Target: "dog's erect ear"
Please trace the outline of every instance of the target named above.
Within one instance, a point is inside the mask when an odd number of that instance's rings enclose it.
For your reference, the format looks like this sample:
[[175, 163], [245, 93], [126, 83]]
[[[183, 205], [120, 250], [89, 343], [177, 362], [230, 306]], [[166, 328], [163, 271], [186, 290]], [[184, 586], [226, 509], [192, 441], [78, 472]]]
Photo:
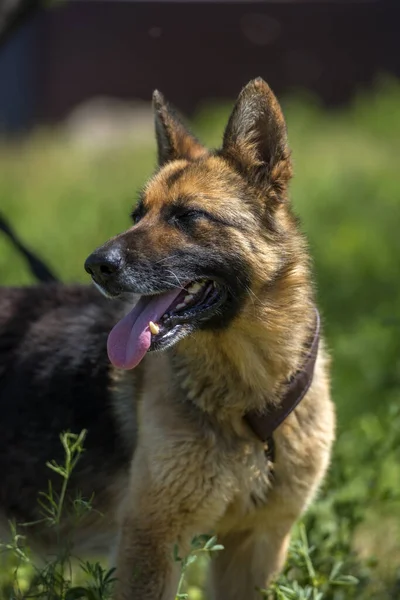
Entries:
[[193, 160], [205, 154], [207, 150], [186, 128], [170, 106], [166, 102], [160, 92], [156, 91], [153, 94], [153, 104], [155, 116], [155, 126], [158, 151], [158, 158], [160, 166], [171, 160], [182, 159]]
[[249, 83], [241, 92], [231, 115], [224, 134], [222, 154], [229, 160], [255, 185], [276, 192], [276, 196], [279, 200], [279, 193], [284, 192], [292, 173], [290, 155], [287, 140], [286, 124], [279, 104], [275, 96], [269, 87], [260, 77]]

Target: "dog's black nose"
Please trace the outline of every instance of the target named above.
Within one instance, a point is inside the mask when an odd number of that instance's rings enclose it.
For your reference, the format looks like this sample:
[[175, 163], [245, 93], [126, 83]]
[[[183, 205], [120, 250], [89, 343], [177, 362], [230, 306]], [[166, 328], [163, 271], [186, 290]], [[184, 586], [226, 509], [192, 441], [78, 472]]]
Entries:
[[96, 282], [101, 283], [105, 282], [112, 276], [118, 272], [122, 265], [122, 254], [120, 248], [115, 247], [106, 249], [101, 248], [93, 252], [86, 260], [84, 265], [85, 269], [93, 278]]

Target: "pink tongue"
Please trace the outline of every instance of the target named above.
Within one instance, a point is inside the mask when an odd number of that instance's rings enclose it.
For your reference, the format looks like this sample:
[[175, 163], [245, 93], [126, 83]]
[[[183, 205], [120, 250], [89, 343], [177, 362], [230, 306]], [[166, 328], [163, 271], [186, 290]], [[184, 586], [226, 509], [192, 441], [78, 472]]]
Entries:
[[149, 329], [149, 321], [157, 322], [180, 293], [182, 289], [176, 289], [169, 292], [150, 298], [143, 296], [129, 313], [115, 325], [108, 337], [107, 348], [109, 358], [111, 362], [115, 367], [123, 369], [132, 369], [141, 361], [151, 345], [151, 333]]

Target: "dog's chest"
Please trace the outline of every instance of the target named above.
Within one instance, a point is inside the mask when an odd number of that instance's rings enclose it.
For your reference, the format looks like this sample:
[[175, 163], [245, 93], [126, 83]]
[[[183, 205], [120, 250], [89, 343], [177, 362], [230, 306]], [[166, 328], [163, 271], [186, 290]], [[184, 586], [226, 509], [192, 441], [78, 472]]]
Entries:
[[233, 529], [247, 529], [253, 527], [268, 504], [269, 493], [273, 482], [273, 474], [272, 465], [268, 460], [266, 455], [262, 449], [256, 448], [251, 444], [243, 444], [235, 460], [235, 478], [237, 482], [237, 492], [233, 500], [228, 507], [217, 527], [219, 533], [225, 533]]

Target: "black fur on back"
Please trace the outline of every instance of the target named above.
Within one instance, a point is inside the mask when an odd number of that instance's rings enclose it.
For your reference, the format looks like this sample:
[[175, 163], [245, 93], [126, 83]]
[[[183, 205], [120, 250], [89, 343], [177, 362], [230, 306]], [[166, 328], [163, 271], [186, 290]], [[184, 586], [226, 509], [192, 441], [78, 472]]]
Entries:
[[25, 521], [37, 518], [37, 496], [40, 489], [46, 491], [50, 477], [59, 488], [60, 477], [51, 477], [51, 471], [45, 466], [47, 461], [54, 459], [63, 463], [63, 452], [59, 437], [60, 433], [67, 430], [78, 434], [83, 428], [88, 430], [84, 453], [78, 464], [74, 483], [87, 496], [102, 490], [102, 482], [107, 475], [127, 468], [133, 449], [127, 447], [118, 434], [114, 414], [111, 408], [110, 381], [111, 368], [106, 351], [106, 342], [109, 331], [119, 318], [123, 309], [121, 302], [106, 300], [92, 287], [51, 284], [34, 287], [20, 288], [0, 288], [0, 471], [2, 478], [0, 485], [0, 504], [6, 514]]

